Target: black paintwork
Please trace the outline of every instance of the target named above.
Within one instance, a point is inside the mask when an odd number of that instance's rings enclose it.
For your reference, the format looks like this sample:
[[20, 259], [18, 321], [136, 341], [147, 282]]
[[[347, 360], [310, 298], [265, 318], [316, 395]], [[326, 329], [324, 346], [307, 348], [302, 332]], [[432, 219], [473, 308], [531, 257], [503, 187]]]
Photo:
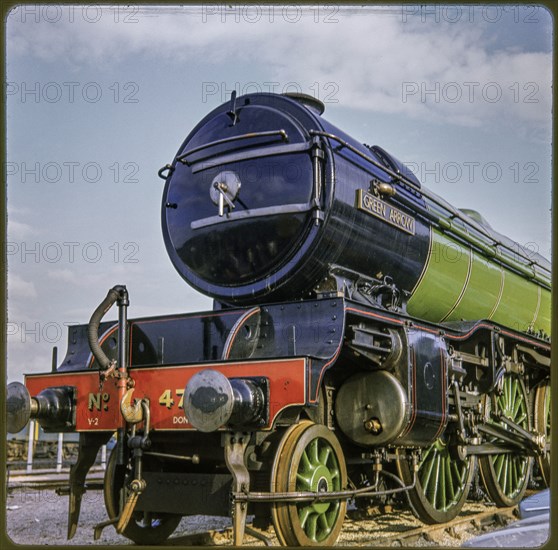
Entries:
[[192, 405], [204, 413], [212, 413], [223, 406], [228, 400], [228, 395], [222, 392], [218, 392], [215, 388], [205, 386], [200, 388], [191, 395]]
[[424, 445], [436, 439], [443, 431], [447, 423], [447, 353], [445, 344], [441, 336], [415, 328], [406, 328], [409, 354], [406, 363], [400, 363], [400, 375], [402, 382], [407, 384], [408, 393], [413, 409], [411, 419], [405, 431], [399, 439], [398, 443], [409, 445]]
[[143, 476], [146, 481], [146, 488], [139, 497], [136, 507], [136, 511], [144, 511], [164, 513], [175, 513], [187, 516], [200, 514], [228, 516], [230, 509], [230, 495], [232, 479], [229, 474], [184, 473], [176, 472], [155, 472], [145, 471]]
[[[242, 345], [248, 332], [239, 330], [230, 342], [229, 337], [234, 327], [251, 309], [236, 309], [131, 320], [127, 323], [131, 330], [130, 342], [131, 352], [129, 360], [131, 368], [161, 365], [176, 365], [217, 362], [229, 359], [235, 360], [304, 357], [310, 358], [308, 373], [308, 400], [313, 401], [317, 400], [318, 387], [325, 367], [336, 355], [342, 344], [344, 332], [344, 300], [339, 298], [280, 304], [269, 304], [261, 307], [259, 315], [250, 317], [245, 323], [258, 338], [247, 346]], [[69, 346], [67, 355], [59, 368], [60, 371], [75, 371], [88, 369], [91, 362], [91, 353], [88, 346], [86, 325], [69, 327]], [[112, 346], [118, 337], [116, 323], [102, 323], [99, 334], [110, 333], [101, 347], [109, 357], [117, 352]], [[228, 342], [230, 351], [228, 356], [225, 347]]]
[[[196, 126], [178, 151], [178, 157], [205, 144], [253, 132], [286, 131], [289, 143], [282, 143], [278, 137], [257, 137], [218, 144], [187, 155], [188, 166], [175, 159], [167, 179], [163, 197], [162, 220], [164, 240], [171, 260], [182, 277], [198, 290], [228, 304], [255, 304], [262, 301], [279, 301], [306, 297], [328, 275], [330, 265], [336, 264], [370, 277], [390, 276], [400, 289], [410, 291], [418, 280], [426, 260], [429, 242], [429, 226], [423, 218], [416, 217], [416, 235], [410, 235], [356, 208], [355, 203], [357, 189], [369, 190], [372, 180], [392, 183], [404, 203], [395, 198], [385, 199], [407, 214], [414, 215], [413, 205], [425, 206], [420, 193], [401, 182], [392, 181], [389, 175], [333, 140], [319, 137], [323, 153], [322, 178], [319, 204], [311, 205], [315, 197], [311, 131], [334, 133], [363, 153], [392, 168], [385, 157], [361, 144], [294, 99], [272, 94], [254, 94], [236, 98], [238, 120], [234, 126], [228, 113], [230, 102], [215, 109]], [[247, 219], [222, 218], [216, 223], [192, 229], [191, 223], [217, 216], [217, 206], [211, 201], [209, 193], [214, 177], [224, 170], [237, 172], [242, 184], [234, 213], [246, 208], [253, 212]], [[309, 207], [303, 212], [281, 212], [287, 205], [305, 205]], [[257, 211], [264, 208], [276, 208], [274, 212], [259, 217]], [[315, 217], [324, 219], [316, 224]], [[248, 158], [253, 153], [261, 156]]]
[[[228, 360], [265, 359], [292, 357], [309, 357], [307, 374], [308, 402], [317, 401], [319, 385], [327, 368], [333, 365], [343, 346], [345, 327], [369, 320], [380, 323], [384, 327], [400, 328], [413, 321], [409, 316], [341, 298], [324, 299], [261, 305], [255, 315], [253, 308], [233, 309], [201, 313], [173, 315], [127, 321], [130, 328], [130, 364], [132, 368], [142, 367], [219, 362]], [[417, 365], [429, 361], [428, 357], [435, 355], [433, 365], [441, 377], [441, 367], [438, 360], [439, 353], [445, 353], [445, 347], [439, 338], [442, 334], [447, 341], [459, 344], [467, 334], [467, 339], [483, 337], [491, 341], [491, 334], [502, 329], [492, 323], [484, 321], [446, 324], [442, 326], [420, 321], [415, 332], [409, 331]], [[58, 371], [77, 371], [89, 368], [91, 361], [91, 353], [88, 346], [86, 325], [69, 327], [68, 351]], [[103, 343], [103, 349], [109, 357], [116, 357], [117, 325], [109, 322], [101, 325], [100, 334], [110, 333]], [[542, 343], [536, 339], [517, 332], [515, 338], [528, 345], [539, 347]], [[494, 379], [494, 372], [490, 368], [483, 382], [488, 388]], [[427, 404], [432, 395], [437, 390], [423, 392]], [[231, 333], [238, 324], [240, 328], [233, 339]], [[399, 377], [408, 376], [403, 369]], [[441, 408], [432, 412], [438, 414]], [[410, 357], [408, 365], [413, 365]], [[419, 367], [417, 377], [421, 376]]]
[[[73, 325], [68, 327], [68, 347], [66, 355], [64, 359], [57, 370], [61, 372], [67, 371], [82, 370], [88, 367], [92, 357], [91, 351], [88, 344], [87, 331], [88, 325]], [[117, 349], [118, 341], [115, 333], [105, 339], [102, 346], [104, 353], [111, 359], [117, 360]], [[109, 330], [115, 326], [115, 322], [102, 322], [99, 327], [99, 336], [101, 337], [106, 334]]]

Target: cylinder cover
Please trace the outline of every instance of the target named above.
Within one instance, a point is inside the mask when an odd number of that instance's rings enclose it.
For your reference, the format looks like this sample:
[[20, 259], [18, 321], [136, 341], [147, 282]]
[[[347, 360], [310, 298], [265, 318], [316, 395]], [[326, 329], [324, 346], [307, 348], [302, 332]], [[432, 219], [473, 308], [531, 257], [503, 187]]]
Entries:
[[401, 433], [408, 421], [410, 414], [410, 408], [406, 393], [400, 382], [390, 373], [383, 370], [369, 372], [363, 372], [356, 374], [343, 383], [337, 395], [335, 406], [336, 419], [342, 431], [356, 444], [368, 446], [383, 445], [395, 440]]

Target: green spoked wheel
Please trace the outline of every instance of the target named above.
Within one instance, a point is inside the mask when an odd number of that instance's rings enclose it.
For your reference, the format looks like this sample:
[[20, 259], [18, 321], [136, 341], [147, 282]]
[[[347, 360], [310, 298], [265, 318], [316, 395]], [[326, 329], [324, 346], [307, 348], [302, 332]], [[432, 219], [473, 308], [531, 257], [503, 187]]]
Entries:
[[[450, 453], [446, 439], [444, 435], [423, 451], [418, 467], [417, 477], [415, 485], [408, 493], [411, 507], [415, 515], [423, 522], [429, 524], [443, 523], [449, 521], [457, 516], [465, 503], [475, 469], [475, 457], [471, 456], [462, 460]], [[408, 485], [412, 484], [413, 478], [412, 464], [409, 459], [401, 458], [397, 463], [401, 479]]]
[[[530, 476], [533, 459], [519, 452], [508, 452], [480, 457], [479, 463], [481, 476], [486, 489], [490, 497], [497, 506], [504, 507], [514, 506], [521, 500], [527, 488]], [[501, 391], [490, 395], [485, 398], [485, 413], [487, 420], [492, 410], [499, 412], [524, 429], [529, 431], [531, 427], [528, 398], [523, 382], [516, 374], [505, 374]], [[492, 438], [490, 442], [498, 442], [497, 438]]]
[[[347, 483], [346, 465], [341, 447], [335, 435], [325, 426], [308, 422], [303, 422], [290, 428], [282, 438], [274, 460], [271, 479], [272, 490], [278, 492], [327, 492], [344, 490]], [[333, 545], [337, 539], [342, 527], [346, 511], [346, 500], [335, 500], [326, 502], [276, 503], [272, 506], [272, 517], [276, 533], [281, 543], [288, 546], [324, 546]]]
[[546, 487], [550, 487], [550, 474], [551, 470], [550, 455], [551, 419], [551, 391], [549, 383], [545, 383], [536, 389], [534, 409], [534, 423], [536, 431], [546, 436], [546, 448], [545, 453], [538, 457], [539, 469], [544, 483]]
[[[162, 513], [153, 513], [135, 512], [122, 534], [129, 539], [139, 545], [156, 545], [162, 543], [174, 532], [181, 520], [181, 515]], [[108, 462], [104, 480], [104, 498], [108, 516], [112, 519], [118, 516], [121, 500], [128, 465], [117, 465], [116, 448], [112, 451]]]

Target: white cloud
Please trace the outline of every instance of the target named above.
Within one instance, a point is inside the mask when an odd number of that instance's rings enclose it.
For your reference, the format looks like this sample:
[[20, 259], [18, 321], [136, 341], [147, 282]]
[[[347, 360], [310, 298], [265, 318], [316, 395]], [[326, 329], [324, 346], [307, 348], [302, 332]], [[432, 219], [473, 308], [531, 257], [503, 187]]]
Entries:
[[7, 234], [7, 238], [8, 242], [16, 240], [22, 240], [31, 235], [35, 233], [34, 229], [31, 225], [14, 220], [10, 218], [8, 220]]
[[338, 23], [325, 24], [326, 14], [317, 15], [310, 9], [295, 23], [288, 22], [280, 7], [275, 6], [273, 21], [263, 6], [259, 23], [249, 23], [257, 12], [207, 13], [208, 7], [145, 10], [131, 17], [136, 23], [125, 23], [122, 12], [118, 24], [114, 20], [114, 10], [106, 9], [97, 23], [88, 23], [77, 6], [72, 23], [64, 10], [59, 23], [38, 22], [28, 15], [24, 24], [21, 12], [10, 18], [8, 28], [9, 55], [27, 55], [58, 62], [63, 58], [76, 65], [123, 62], [144, 57], [172, 63], [175, 67], [188, 61], [206, 64], [229, 62], [245, 67], [252, 63], [267, 67], [272, 79], [282, 84], [295, 81], [301, 84], [305, 91], [317, 81], [322, 97], [329, 92], [324, 88], [327, 83], [339, 84], [335, 96], [339, 103], [367, 111], [403, 114], [412, 117], [475, 127], [489, 120], [510, 120], [548, 128], [551, 111], [551, 53], [542, 52], [524, 53], [518, 47], [497, 50], [492, 37], [475, 25], [438, 24], [427, 27], [402, 21], [401, 15], [384, 10], [382, 15], [342, 10], [332, 16]]
[[8, 273], [8, 299], [19, 298], [33, 298], [37, 297], [37, 293], [36, 288], [34, 283], [25, 280], [18, 275], [10, 273]]
[[75, 284], [80, 281], [77, 272], [69, 269], [57, 269], [55, 270], [49, 270], [47, 274], [48, 278], [70, 284]]

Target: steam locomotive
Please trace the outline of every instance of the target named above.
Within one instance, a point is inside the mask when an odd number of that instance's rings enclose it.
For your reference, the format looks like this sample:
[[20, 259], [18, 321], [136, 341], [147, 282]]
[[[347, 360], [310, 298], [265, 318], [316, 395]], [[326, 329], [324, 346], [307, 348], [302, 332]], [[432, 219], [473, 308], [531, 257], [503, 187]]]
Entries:
[[[201, 120], [159, 175], [166, 180], [162, 203], [162, 226], [165, 245], [175, 269], [191, 286], [215, 300], [212, 312], [128, 319], [129, 296], [125, 285], [114, 286], [86, 324], [69, 327], [67, 356], [50, 372], [26, 375], [24, 384], [10, 383], [7, 402], [9, 430], [17, 432], [33, 417], [49, 432], [80, 432], [79, 455], [70, 475], [68, 539], [76, 532], [86, 475], [100, 448], [116, 432], [118, 441], [107, 465], [104, 489], [108, 520], [95, 528], [96, 539], [107, 524], [138, 544], [160, 544], [174, 531], [183, 515], [232, 515], [234, 543], [240, 546], [246, 533], [262, 538], [256, 528], [271, 524], [284, 545], [333, 545], [340, 534], [349, 500], [359, 507], [400, 492], [423, 523], [447, 522], [460, 512], [477, 471], [489, 498], [501, 507], [519, 503], [533, 474], [548, 486], [550, 478], [550, 262], [496, 232], [477, 211], [458, 210], [424, 187], [398, 159], [380, 147], [361, 144], [322, 117], [324, 105], [303, 94], [252, 94], [232, 97]], [[104, 314], [116, 303], [119, 322], [103, 321]]]

